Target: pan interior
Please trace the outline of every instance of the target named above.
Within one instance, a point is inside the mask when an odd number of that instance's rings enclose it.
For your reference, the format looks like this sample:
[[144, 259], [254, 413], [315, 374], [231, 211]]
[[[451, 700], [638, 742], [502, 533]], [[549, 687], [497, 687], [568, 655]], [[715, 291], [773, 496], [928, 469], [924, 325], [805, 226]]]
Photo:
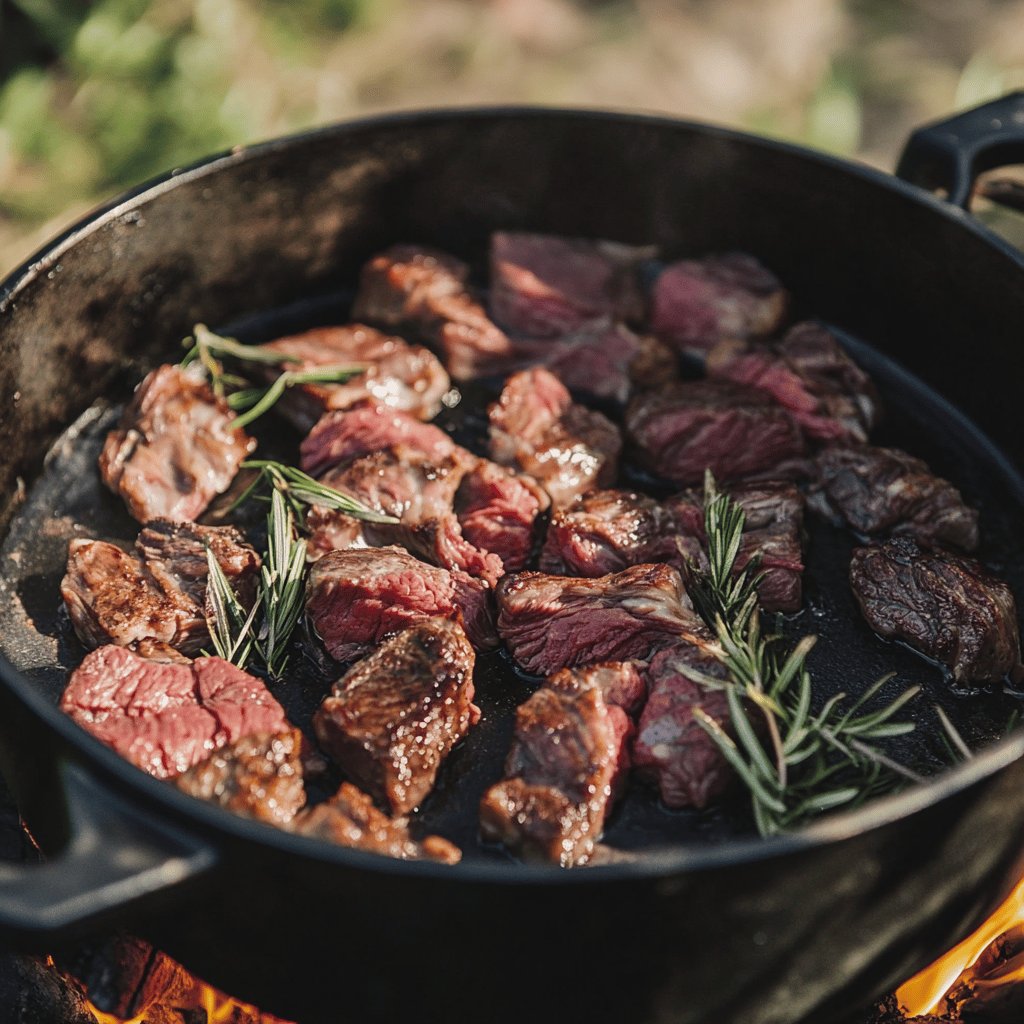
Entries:
[[[96, 537], [132, 544], [138, 529], [119, 500], [100, 484], [95, 461], [104, 436], [117, 417], [119, 405], [101, 399], [55, 443], [37, 480], [33, 483], [0, 551], [0, 595], [11, 612], [0, 622], [0, 651], [56, 705], [68, 675], [86, 653], [72, 631], [58, 592], [69, 538]], [[820, 638], [809, 660], [819, 704], [838, 691], [854, 694], [882, 675], [894, 673], [879, 697], [888, 700], [915, 683], [923, 689], [904, 714], [918, 724], [914, 733], [891, 742], [887, 752], [920, 772], [933, 775], [951, 762], [934, 707], [941, 706], [970, 745], [976, 749], [1001, 736], [1016, 717], [1021, 699], [1000, 687], [966, 696], [952, 693], [941, 670], [901, 645], [883, 642], [864, 624], [846, 581], [849, 557], [857, 538], [808, 514], [804, 610], [777, 623], [792, 639], [811, 632]], [[1024, 595], [1024, 549], [1018, 535], [1024, 504], [1024, 481], [975, 427], [941, 397], [863, 340], [838, 332], [856, 360], [873, 376], [883, 399], [885, 416], [873, 442], [899, 447], [926, 460], [935, 472], [952, 480], [981, 514], [981, 560], [1008, 581], [1019, 602]], [[416, 816], [414, 831], [439, 833], [459, 844], [467, 858], [502, 858], [502, 852], [478, 844], [477, 807], [484, 790], [499, 778], [512, 733], [515, 709], [539, 683], [518, 673], [503, 651], [478, 658], [475, 687], [484, 718], [443, 766], [437, 788]], [[752, 821], [742, 792], [707, 812], [668, 811], [648, 786], [634, 779], [606, 829], [606, 843], [631, 852], [675, 842], [718, 843], [752, 833]], [[304, 636], [292, 652], [287, 679], [270, 686], [294, 723], [311, 735], [311, 715], [341, 669], [320, 652], [314, 640]], [[223, 326], [223, 330], [252, 343], [315, 326], [346, 321], [350, 296], [337, 293]], [[484, 384], [463, 388], [460, 404], [442, 413], [438, 422], [476, 452], [485, 452], [486, 405], [496, 390]], [[261, 451], [288, 458], [300, 438], [271, 416], [257, 428]], [[322, 799], [339, 781], [330, 775], [311, 786], [312, 799]], [[147, 367], [135, 366], [125, 373], [120, 398], [124, 398]]]

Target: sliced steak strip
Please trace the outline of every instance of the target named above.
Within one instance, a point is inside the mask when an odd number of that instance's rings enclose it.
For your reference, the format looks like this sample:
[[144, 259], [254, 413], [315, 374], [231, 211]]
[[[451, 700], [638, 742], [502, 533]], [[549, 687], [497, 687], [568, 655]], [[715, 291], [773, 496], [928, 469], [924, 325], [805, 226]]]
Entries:
[[[316, 562], [310, 570], [307, 586], [306, 612], [312, 626], [330, 654], [339, 661], [348, 661], [368, 653], [385, 637], [408, 628], [424, 619], [438, 616], [454, 620], [461, 614], [460, 595], [471, 592], [463, 577], [457, 577], [443, 569], [428, 565], [397, 546], [331, 552]], [[473, 643], [482, 650], [491, 646], [491, 636], [478, 633], [481, 613], [480, 591], [476, 591], [476, 603], [465, 618]]]
[[504, 844], [527, 860], [550, 861], [564, 867], [587, 864], [600, 837], [613, 795], [628, 763], [626, 738], [631, 727], [622, 709], [606, 702], [600, 687], [583, 681], [562, 680], [558, 687], [546, 686], [535, 692], [517, 711], [514, 741], [505, 765], [506, 779], [491, 787], [481, 800], [481, 833], [486, 840]]
[[763, 390], [789, 411], [808, 438], [816, 440], [865, 442], [879, 415], [878, 397], [870, 378], [846, 353], [832, 334], [821, 325], [808, 322], [795, 325], [778, 344], [754, 346], [732, 340], [721, 343], [709, 353], [706, 366], [709, 377], [726, 379]]
[[449, 436], [437, 426], [423, 423], [403, 411], [391, 409], [380, 403], [367, 403], [351, 409], [333, 411], [324, 415], [315, 425], [300, 446], [301, 467], [305, 472], [316, 476], [361, 456], [400, 444], [417, 450], [429, 458], [440, 460], [452, 454], [456, 446]]
[[499, 463], [519, 468], [539, 481], [548, 492], [556, 506], [570, 504], [591, 488], [611, 485], [617, 472], [621, 441], [618, 429], [603, 415], [573, 402], [567, 389], [552, 373], [543, 369], [532, 369], [514, 375], [507, 380], [498, 401], [489, 407], [491, 456]]
[[644, 394], [630, 402], [626, 415], [626, 430], [644, 467], [682, 486], [701, 483], [707, 468], [722, 482], [755, 475], [788, 475], [805, 446], [800, 431], [789, 413], [760, 391], [722, 379], [676, 382], [660, 391]]
[[896, 449], [865, 447], [828, 448], [819, 455], [816, 464], [818, 495], [811, 503], [864, 535], [907, 534], [924, 544], [952, 545], [967, 551], [974, 551], [978, 544], [978, 513], [965, 505], [961, 494], [951, 483], [934, 475], [923, 461]]
[[693, 677], [693, 671], [715, 678], [727, 679], [727, 672], [717, 659], [694, 645], [679, 644], [655, 654], [646, 673], [650, 693], [640, 718], [632, 749], [632, 760], [639, 774], [658, 787], [663, 803], [672, 808], [692, 807], [702, 809], [722, 794], [732, 778], [731, 769], [715, 742], [694, 717], [697, 707], [724, 728], [729, 722], [728, 704], [724, 691], [712, 689]]
[[1009, 587], [974, 560], [946, 552], [922, 550], [912, 538], [899, 537], [880, 545], [854, 550], [850, 568], [851, 587], [868, 624], [881, 636], [904, 641], [916, 650], [948, 667], [956, 683], [982, 683], [995, 681], [1020, 670], [1020, 646], [1016, 605]]
[[490, 303], [495, 319], [511, 332], [533, 337], [555, 337], [576, 330], [588, 320], [603, 316], [632, 321], [641, 319], [644, 312], [644, 301], [638, 274], [639, 264], [654, 257], [655, 249], [628, 246], [620, 243], [517, 232], [497, 232], [492, 235], [490, 255], [491, 283]]
[[282, 709], [261, 681], [219, 658], [200, 658], [189, 664], [149, 661], [124, 648], [110, 645], [93, 650], [72, 674], [59, 706], [77, 723], [128, 760], [158, 778], [172, 778], [196, 764], [218, 748], [249, 735], [280, 732], [289, 728]]
[[448, 375], [436, 357], [428, 350], [361, 324], [315, 328], [301, 334], [278, 339], [262, 347], [298, 359], [282, 365], [281, 370], [312, 370], [323, 366], [366, 365], [365, 371], [342, 384], [305, 384], [289, 388], [277, 406], [300, 429], [308, 431], [326, 411], [349, 408], [365, 400], [403, 411], [422, 420], [432, 419], [441, 410], [443, 397], [450, 387]]
[[137, 388], [116, 429], [108, 434], [98, 463], [104, 484], [123, 498], [132, 516], [142, 523], [159, 517], [177, 521], [194, 520], [215, 496], [228, 488], [244, 458], [254, 450], [256, 442], [242, 430], [228, 427], [235, 415], [223, 399], [216, 397], [198, 371], [165, 364], [148, 374]]
[[250, 735], [223, 747], [176, 778], [177, 787], [192, 796], [217, 804], [235, 813], [281, 827], [290, 823], [306, 801], [303, 777], [303, 737], [299, 731], [294, 729], [271, 734]]
[[771, 334], [780, 326], [789, 300], [779, 281], [753, 257], [740, 253], [728, 253], [697, 260], [682, 260], [668, 265], [655, 281], [652, 294], [651, 327], [655, 333], [681, 350], [704, 354], [722, 339], [757, 337]]
[[441, 763], [481, 714], [472, 702], [475, 654], [460, 625], [438, 618], [420, 622], [383, 643], [375, 652], [351, 668], [335, 685], [314, 716], [314, 726], [320, 746], [342, 767], [343, 771], [380, 802], [386, 803], [394, 814], [404, 814], [418, 807], [433, 789]]
[[337, 793], [330, 800], [300, 812], [292, 822], [291, 829], [300, 834], [402, 860], [433, 860], [453, 865], [461, 859], [461, 850], [440, 836], [430, 835], [418, 841], [411, 838], [405, 819], [391, 819], [375, 807], [370, 797], [349, 783], [343, 783]]
[[647, 657], [651, 652], [682, 638], [693, 639], [706, 637], [706, 628], [694, 611], [677, 571], [663, 564], [635, 566], [613, 575], [592, 579], [567, 578], [532, 572], [506, 576], [498, 585], [498, 631], [518, 664], [525, 670], [536, 675], [549, 675], [558, 669], [608, 661]]

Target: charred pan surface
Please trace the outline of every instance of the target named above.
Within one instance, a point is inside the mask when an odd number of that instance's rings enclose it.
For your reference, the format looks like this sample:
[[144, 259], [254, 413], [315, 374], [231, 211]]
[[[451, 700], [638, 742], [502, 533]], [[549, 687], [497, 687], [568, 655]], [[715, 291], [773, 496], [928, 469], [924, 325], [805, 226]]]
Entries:
[[1020, 671], [1020, 645], [1015, 601], [1009, 587], [972, 559], [937, 550], [924, 550], [911, 538], [897, 538], [880, 545], [854, 550], [850, 568], [851, 587], [868, 624], [882, 637], [904, 641], [918, 651], [948, 667], [956, 684], [993, 682]]
[[299, 813], [292, 822], [292, 831], [325, 841], [401, 860], [432, 860], [448, 864], [458, 863], [462, 853], [455, 845], [439, 836], [431, 835], [417, 841], [411, 837], [406, 819], [391, 819], [375, 807], [370, 797], [349, 783], [344, 783], [330, 800]]
[[140, 383], [117, 428], [109, 433], [98, 462], [102, 479], [113, 492], [121, 496], [133, 517], [143, 523], [158, 517], [180, 522], [194, 520], [216, 495], [226, 491], [245, 457], [253, 451], [257, 443], [242, 430], [228, 426], [235, 417], [223, 399], [216, 397], [204, 379], [192, 370], [165, 364], [152, 372]]
[[611, 485], [616, 475], [621, 447], [619, 430], [603, 415], [574, 402], [562, 382], [546, 369], [536, 368], [513, 375], [507, 380], [498, 401], [489, 408], [490, 455], [500, 464], [517, 467], [537, 480], [544, 486], [556, 507], [572, 503], [592, 488]]
[[626, 414], [626, 431], [642, 464], [652, 472], [683, 486], [700, 484], [707, 468], [722, 482], [749, 476], [789, 475], [795, 459], [804, 452], [803, 436], [789, 413], [761, 391], [726, 380], [680, 381], [659, 391], [647, 393], [631, 401]]
[[532, 572], [506, 576], [497, 587], [499, 632], [519, 666], [535, 675], [549, 675], [559, 668], [644, 657], [680, 638], [705, 638], [706, 628], [694, 611], [677, 571], [662, 563], [634, 566], [617, 574], [591, 579], [567, 578]]
[[185, 793], [218, 805], [237, 814], [281, 827], [287, 826], [305, 803], [302, 756], [303, 738], [297, 729], [282, 732], [247, 736], [220, 749], [176, 778], [174, 783]]
[[978, 513], [966, 505], [959, 491], [949, 482], [934, 475], [923, 461], [896, 449], [868, 447], [828, 448], [819, 455], [816, 464], [818, 495], [815, 503], [856, 531], [865, 535], [909, 535], [924, 544], [951, 545], [970, 552], [978, 546]]
[[639, 721], [632, 749], [633, 762], [639, 775], [657, 787], [664, 803], [671, 808], [704, 808], [723, 793], [731, 780], [731, 769], [715, 742], [693, 715], [698, 708], [723, 727], [729, 722], [729, 713], [725, 693], [711, 688], [694, 678], [693, 671], [724, 680], [728, 673], [716, 658], [692, 644], [679, 644], [655, 654], [646, 672], [649, 695]]
[[314, 717], [314, 728], [322, 748], [335, 759], [345, 772], [379, 801], [386, 803], [394, 814], [404, 814], [418, 807], [433, 789], [440, 766], [453, 747], [479, 719], [480, 712], [472, 702], [475, 655], [461, 627], [447, 620], [433, 619], [418, 624], [387, 641], [339, 680]]
[[363, 372], [341, 384], [306, 384], [289, 388], [279, 404], [280, 410], [301, 430], [309, 430], [326, 411], [348, 408], [367, 399], [388, 408], [398, 409], [423, 420], [432, 419], [441, 410], [443, 397], [450, 387], [449, 377], [435, 355], [428, 350], [361, 324], [323, 327], [275, 340], [263, 347], [293, 358], [281, 368], [292, 370], [310, 370], [325, 366], [364, 365]]
[[[628, 767], [628, 737], [632, 728], [623, 709], [606, 701], [605, 691], [615, 691], [617, 684], [607, 681], [603, 688], [593, 672], [584, 678], [565, 669], [548, 685], [537, 691], [517, 711], [514, 741], [505, 765], [506, 779], [490, 788], [481, 802], [481, 830], [485, 839], [505, 845], [524, 859], [554, 862], [565, 868], [588, 863], [601, 836], [608, 811]], [[615, 670], [605, 665], [605, 676]]]
[[90, 653], [73, 673], [59, 705], [73, 720], [136, 766], [159, 778], [171, 778], [185, 771], [222, 746], [253, 734], [280, 732], [289, 728], [282, 709], [261, 681], [219, 658], [200, 658], [191, 663], [169, 663], [147, 660], [124, 648], [110, 645]]

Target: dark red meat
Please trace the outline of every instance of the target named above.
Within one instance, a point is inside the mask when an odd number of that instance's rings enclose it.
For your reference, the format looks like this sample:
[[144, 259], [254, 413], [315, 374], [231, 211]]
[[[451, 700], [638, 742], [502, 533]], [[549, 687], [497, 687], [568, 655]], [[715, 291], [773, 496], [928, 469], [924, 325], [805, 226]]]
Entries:
[[461, 858], [461, 851], [447, 840], [433, 834], [417, 841], [410, 837], [407, 820], [390, 818], [375, 807], [370, 797], [349, 783], [343, 783], [337, 793], [330, 800], [298, 813], [291, 825], [292, 831], [311, 837], [401, 860], [433, 860], [449, 864], [457, 863]]
[[492, 235], [490, 256], [491, 274], [490, 306], [496, 320], [511, 332], [533, 337], [559, 336], [574, 331], [593, 318], [606, 316], [621, 320], [639, 320], [643, 317], [644, 303], [637, 266], [654, 256], [654, 249], [627, 246], [620, 243], [516, 232], [497, 232]]
[[500, 397], [489, 409], [491, 454], [496, 461], [504, 465], [515, 466], [537, 479], [548, 492], [556, 506], [569, 504], [594, 487], [610, 485], [616, 475], [621, 442], [618, 429], [603, 415], [573, 402], [566, 387], [548, 370], [532, 369], [514, 375], [507, 380]]
[[664, 804], [673, 808], [691, 807], [702, 809], [722, 794], [729, 784], [732, 773], [727, 761], [714, 741], [694, 716], [697, 707], [728, 731], [729, 713], [725, 692], [707, 686], [693, 677], [693, 672], [725, 680], [727, 674], [720, 662], [697, 646], [680, 644], [656, 653], [647, 670], [649, 697], [640, 718], [632, 749], [633, 762], [639, 774], [657, 786]]
[[626, 430], [644, 467], [682, 486], [700, 483], [709, 468], [721, 482], [746, 476], [776, 474], [791, 467], [804, 448], [802, 436], [790, 414], [760, 391], [722, 379], [678, 382], [660, 391], [642, 395], [630, 402], [626, 416]]
[[878, 418], [878, 398], [870, 379], [848, 356], [831, 333], [821, 325], [807, 322], [794, 326], [776, 346], [756, 345], [733, 341], [722, 342], [709, 353], [706, 366], [710, 377], [730, 380], [762, 390], [787, 409], [809, 438], [826, 441], [846, 440], [864, 442]]
[[379, 801], [386, 803], [394, 814], [404, 814], [418, 807], [433, 789], [442, 762], [481, 714], [472, 702], [475, 655], [460, 625], [444, 619], [432, 619], [420, 622], [383, 643], [374, 653], [351, 668], [335, 685], [314, 716], [314, 726], [320, 746], [340, 765], [344, 772]]
[[347, 408], [365, 400], [406, 412], [422, 420], [430, 420], [441, 410], [443, 397], [450, 387], [450, 380], [437, 358], [428, 350], [361, 324], [315, 328], [297, 335], [280, 338], [263, 347], [294, 358], [271, 372], [273, 377], [282, 370], [303, 371], [328, 366], [365, 365], [365, 371], [342, 384], [306, 384], [290, 387], [277, 406], [299, 429], [308, 430], [326, 411]]
[[781, 325], [787, 306], [787, 296], [778, 280], [753, 257], [738, 252], [697, 260], [681, 260], [666, 267], [655, 282], [652, 294], [651, 326], [655, 333], [681, 350], [702, 353], [706, 352], [722, 339], [756, 337], [771, 334]]
[[693, 609], [677, 571], [662, 564], [635, 566], [613, 575], [592, 579], [567, 578], [531, 572], [507, 576], [498, 584], [498, 631], [518, 664], [532, 674], [547, 675], [560, 668], [642, 657], [681, 638], [704, 637], [705, 627]]
[[108, 645], [91, 652], [72, 674], [61, 700], [61, 708], [81, 726], [137, 766], [159, 778], [174, 777], [210, 755], [216, 749], [250, 735], [279, 732], [289, 728], [282, 709], [260, 680], [218, 658], [200, 658], [189, 664], [149, 661], [122, 647]]
[[147, 375], [137, 388], [116, 429], [109, 432], [98, 462], [103, 483], [123, 498], [132, 516], [142, 523], [159, 517], [175, 521], [196, 519], [214, 497], [227, 489], [242, 462], [257, 443], [242, 430], [228, 426], [235, 417], [224, 400], [216, 397], [198, 371], [165, 364]]
[[846, 448], [830, 448], [821, 453], [816, 462], [818, 495], [814, 503], [858, 532], [866, 535], [907, 534], [926, 544], [945, 544], [972, 551], [978, 546], [978, 513], [965, 505], [961, 494], [951, 483], [934, 475], [923, 461], [898, 450], [865, 446]]
[[276, 733], [245, 736], [233, 743], [224, 746], [176, 778], [177, 787], [190, 795], [215, 803], [235, 813], [282, 827], [290, 823], [306, 801], [303, 776], [303, 738], [301, 732], [293, 729]]
[[851, 587], [868, 624], [883, 637], [901, 640], [920, 652], [948, 666], [956, 683], [980, 683], [996, 681], [1020, 670], [1020, 643], [1015, 599], [1008, 586], [974, 560], [938, 550], [926, 551], [909, 537], [899, 537], [880, 545], [854, 550], [850, 568]]

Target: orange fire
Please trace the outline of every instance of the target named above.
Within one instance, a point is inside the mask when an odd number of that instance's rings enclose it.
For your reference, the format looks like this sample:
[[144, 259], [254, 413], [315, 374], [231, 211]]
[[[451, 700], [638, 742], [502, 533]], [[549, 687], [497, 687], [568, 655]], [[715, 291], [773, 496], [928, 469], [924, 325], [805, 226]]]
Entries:
[[[946, 996], [959, 987], [958, 982], [968, 982], [974, 993], [1024, 979], [1024, 946], [1020, 940], [1020, 930], [1024, 920], [1024, 879], [1004, 902], [978, 930], [898, 989], [896, 995], [900, 1005], [909, 1016], [941, 1015], [946, 1010]], [[1019, 943], [1021, 950], [996, 965], [988, 964], [984, 955], [1001, 936], [1006, 940], [1002, 953], [1006, 953], [1008, 943], [1013, 942], [1013, 951]]]

